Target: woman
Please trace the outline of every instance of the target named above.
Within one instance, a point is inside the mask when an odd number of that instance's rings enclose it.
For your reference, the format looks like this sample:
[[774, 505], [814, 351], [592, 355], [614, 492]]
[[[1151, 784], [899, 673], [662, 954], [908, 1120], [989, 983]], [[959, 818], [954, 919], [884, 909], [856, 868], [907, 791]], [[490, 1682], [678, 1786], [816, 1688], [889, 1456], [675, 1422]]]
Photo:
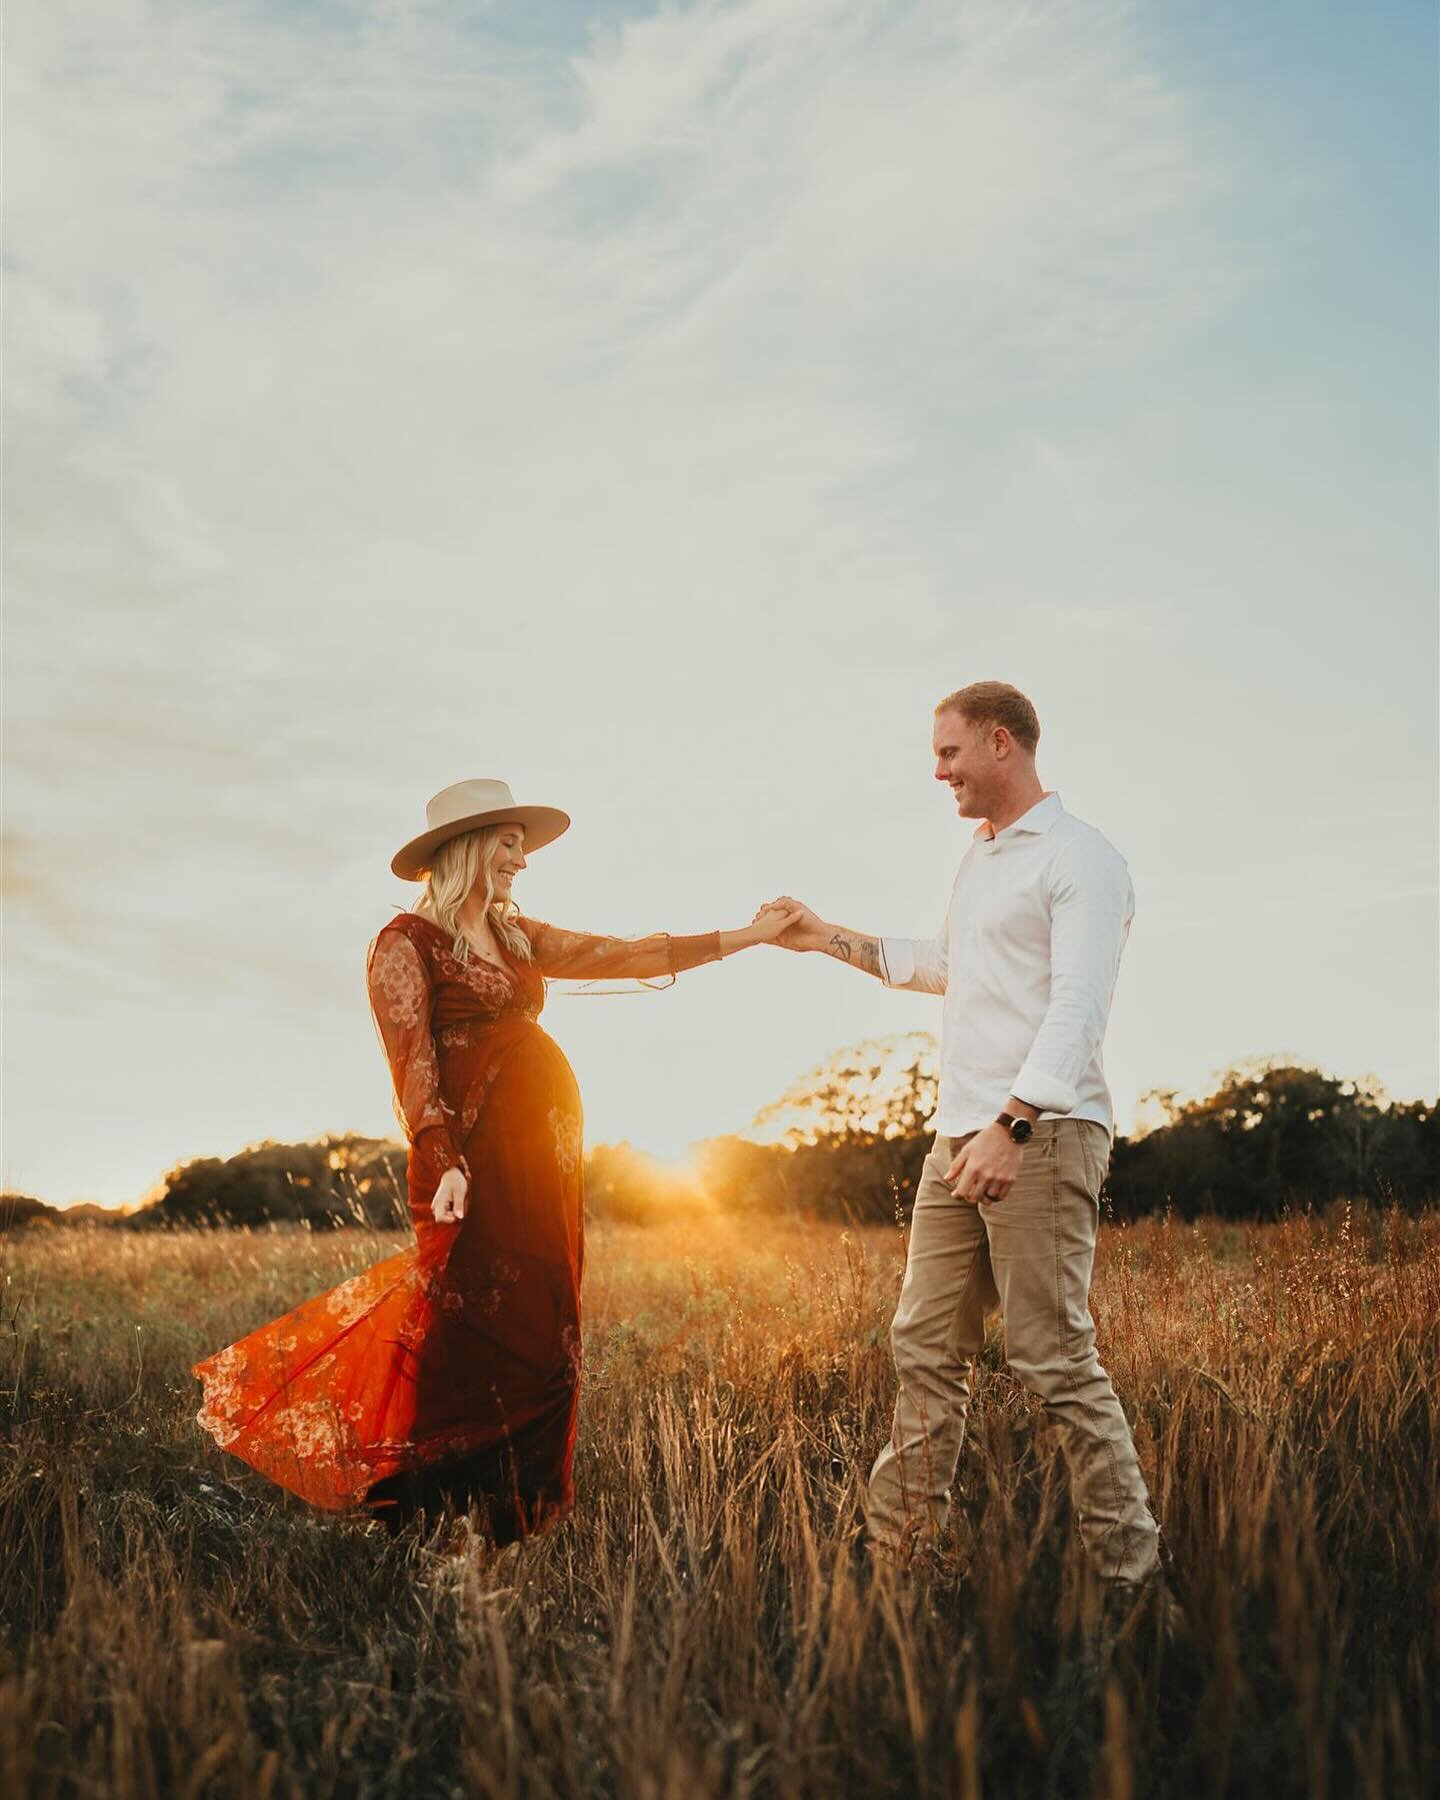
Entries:
[[425, 884], [419, 902], [385, 926], [369, 949], [368, 994], [393, 1077], [397, 1112], [408, 1140], [408, 1196], [417, 1243], [194, 1366], [205, 1388], [199, 1421], [225, 1448], [319, 1507], [365, 1507], [396, 1529], [423, 1506], [483, 1501], [497, 1542], [523, 1537], [569, 1509], [580, 1367], [580, 1289], [584, 1251], [580, 1098], [568, 1060], [538, 1024], [547, 978], [663, 977], [778, 937], [794, 915], [770, 911], [739, 931], [630, 941], [563, 931], [519, 914], [511, 889], [528, 856], [569, 828], [566, 813], [518, 804], [501, 781], [467, 781], [445, 789], [428, 803], [428, 829], [396, 854], [394, 873]]

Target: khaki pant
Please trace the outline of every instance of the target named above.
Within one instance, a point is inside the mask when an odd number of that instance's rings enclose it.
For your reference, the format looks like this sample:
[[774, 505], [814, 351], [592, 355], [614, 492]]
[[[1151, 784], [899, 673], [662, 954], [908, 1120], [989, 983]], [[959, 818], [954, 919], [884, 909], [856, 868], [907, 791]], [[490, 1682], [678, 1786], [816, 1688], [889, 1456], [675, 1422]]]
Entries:
[[983, 1344], [985, 1315], [998, 1302], [1004, 1313], [1006, 1359], [1012, 1371], [1042, 1402], [1061, 1439], [1083, 1542], [1104, 1578], [1129, 1581], [1143, 1580], [1157, 1564], [1158, 1537], [1129, 1426], [1096, 1351], [1088, 1298], [1098, 1219], [1098, 1199], [1109, 1157], [1109, 1134], [1095, 1122], [1040, 1120], [1024, 1150], [1020, 1175], [1005, 1200], [977, 1205], [956, 1197], [941, 1179], [964, 1138], [936, 1137], [918, 1186], [905, 1277], [890, 1335], [899, 1385], [891, 1438], [871, 1472], [866, 1510], [870, 1540], [880, 1552], [901, 1553], [944, 1521], [964, 1434], [975, 1358]]

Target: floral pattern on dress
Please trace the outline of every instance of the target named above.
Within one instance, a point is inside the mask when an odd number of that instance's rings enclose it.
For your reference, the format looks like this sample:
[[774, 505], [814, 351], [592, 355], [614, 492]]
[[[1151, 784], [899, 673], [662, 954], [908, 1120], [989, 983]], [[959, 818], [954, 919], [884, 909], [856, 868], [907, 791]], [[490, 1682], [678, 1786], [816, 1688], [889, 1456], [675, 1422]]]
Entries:
[[345, 1434], [336, 1414], [335, 1406], [323, 1396], [289, 1408], [282, 1416], [282, 1428], [295, 1455], [309, 1461], [335, 1461], [340, 1451]]
[[441, 946], [436, 949], [434, 960], [437, 973], [442, 979], [463, 983], [479, 995], [483, 995], [491, 1008], [497, 1009], [505, 1005], [514, 994], [515, 985], [509, 971], [478, 955], [460, 958], [448, 946]]
[[394, 926], [381, 932], [372, 946], [366, 970], [373, 1016], [392, 1071], [395, 1112], [416, 1161], [432, 1188], [446, 1169], [462, 1165], [462, 1158], [452, 1130], [452, 1113], [442, 1088], [434, 1027], [434, 984], [424, 955], [406, 930]]
[[[376, 1303], [378, 1296], [373, 1293], [373, 1283], [367, 1279], [368, 1271], [346, 1281], [322, 1297], [323, 1310], [332, 1317], [339, 1328], [343, 1330], [361, 1319]], [[292, 1347], [297, 1339], [292, 1335], [289, 1340]]]
[[244, 1398], [244, 1386], [239, 1377], [246, 1361], [242, 1346], [236, 1343], [209, 1359], [208, 1373], [203, 1379], [203, 1404], [197, 1416], [198, 1423], [223, 1447], [228, 1447], [240, 1434], [240, 1420], [249, 1410]]
[[426, 1010], [429, 990], [422, 960], [408, 937], [398, 933], [381, 934], [371, 961], [369, 981], [372, 1002], [395, 1026], [409, 1030], [419, 1023]]
[[556, 1159], [561, 1170], [567, 1175], [574, 1174], [579, 1168], [581, 1135], [580, 1120], [574, 1115], [557, 1108], [550, 1109], [549, 1122], [555, 1146]]

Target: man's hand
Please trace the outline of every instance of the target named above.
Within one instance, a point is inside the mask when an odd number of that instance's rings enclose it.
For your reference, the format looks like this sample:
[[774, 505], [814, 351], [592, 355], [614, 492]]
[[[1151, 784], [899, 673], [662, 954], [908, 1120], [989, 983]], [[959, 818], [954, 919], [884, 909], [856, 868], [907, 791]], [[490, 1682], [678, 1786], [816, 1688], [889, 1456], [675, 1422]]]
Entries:
[[1022, 1147], [1014, 1143], [1005, 1127], [997, 1123], [992, 1123], [962, 1145], [943, 1178], [958, 1198], [977, 1204], [981, 1201], [999, 1201], [1005, 1198], [1019, 1175], [1022, 1157]]
[[757, 921], [764, 915], [773, 912], [794, 915], [791, 922], [773, 941], [787, 949], [797, 951], [810, 951], [822, 948], [824, 940], [824, 926], [817, 914], [803, 903], [791, 897], [781, 896], [758, 909], [755, 917]]
[[468, 1184], [461, 1168], [453, 1167], [444, 1171], [441, 1176], [431, 1203], [432, 1214], [438, 1224], [458, 1223], [464, 1218]]
[[723, 930], [718, 934], [721, 958], [726, 957], [758, 944], [773, 944], [783, 941], [785, 932], [794, 922], [796, 915], [781, 907], [762, 907], [748, 924], [734, 931]]

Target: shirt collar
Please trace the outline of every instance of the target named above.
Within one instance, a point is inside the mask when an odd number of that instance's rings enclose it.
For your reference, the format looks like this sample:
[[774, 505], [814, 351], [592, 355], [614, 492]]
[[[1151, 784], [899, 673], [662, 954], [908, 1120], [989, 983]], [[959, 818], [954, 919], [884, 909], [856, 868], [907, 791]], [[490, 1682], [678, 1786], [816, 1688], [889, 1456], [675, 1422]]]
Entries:
[[1027, 812], [999, 833], [994, 832], [988, 820], [982, 821], [974, 835], [976, 840], [984, 842], [1022, 832], [1040, 835], [1047, 833], [1063, 814], [1063, 808], [1059, 791], [1051, 790]]

